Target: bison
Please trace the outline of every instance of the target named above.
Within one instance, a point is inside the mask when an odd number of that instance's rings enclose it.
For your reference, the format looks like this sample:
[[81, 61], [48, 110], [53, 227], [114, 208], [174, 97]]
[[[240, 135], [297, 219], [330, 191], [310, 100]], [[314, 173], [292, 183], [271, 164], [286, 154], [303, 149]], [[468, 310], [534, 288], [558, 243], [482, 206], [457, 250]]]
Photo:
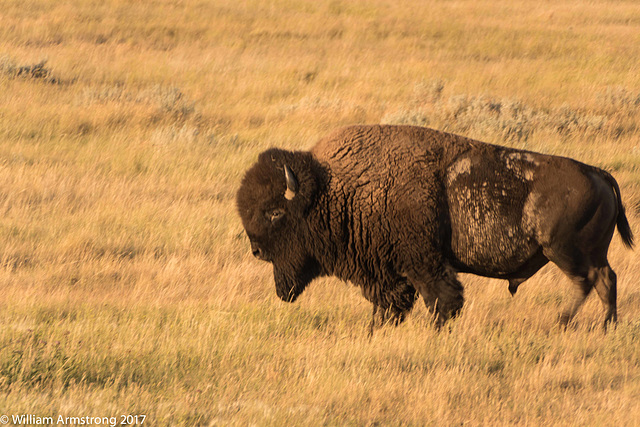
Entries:
[[439, 325], [458, 314], [463, 306], [463, 287], [457, 278], [458, 272], [508, 280], [510, 293], [551, 260], [571, 279], [576, 294], [559, 319], [566, 326], [594, 286], [605, 307], [605, 324], [616, 321], [616, 275], [607, 261], [607, 252], [616, 224], [625, 246], [633, 247], [633, 236], [622, 204], [619, 185], [607, 171], [567, 158], [502, 147], [427, 128], [408, 126], [361, 125], [343, 128], [320, 140], [310, 151], [266, 150], [246, 173], [237, 194], [237, 207], [255, 258], [272, 263], [277, 294], [282, 300], [293, 303], [315, 277], [334, 276], [359, 286], [365, 298], [373, 303], [372, 333], [378, 309], [381, 321], [401, 322], [420, 294]]

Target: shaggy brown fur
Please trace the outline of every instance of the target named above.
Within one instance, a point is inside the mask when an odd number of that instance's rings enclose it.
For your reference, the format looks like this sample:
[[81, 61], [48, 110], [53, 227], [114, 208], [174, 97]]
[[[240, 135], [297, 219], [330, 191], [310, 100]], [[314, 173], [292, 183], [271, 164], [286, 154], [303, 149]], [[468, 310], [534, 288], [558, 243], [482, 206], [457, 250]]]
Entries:
[[551, 260], [574, 281], [578, 294], [562, 316], [563, 324], [569, 322], [593, 286], [605, 305], [607, 322], [616, 320], [616, 277], [607, 260], [608, 247], [616, 224], [625, 244], [632, 246], [633, 237], [624, 213], [617, 183], [607, 172], [569, 159], [500, 147], [425, 128], [405, 126], [353, 126], [338, 131], [318, 142], [310, 152], [291, 152], [272, 148], [260, 155], [257, 163], [247, 171], [237, 197], [237, 206], [255, 256], [273, 264], [277, 295], [285, 301], [294, 301], [316, 276], [336, 276], [360, 287], [364, 296], [374, 304], [373, 328], [378, 307], [382, 324], [389, 319], [398, 324], [414, 304], [417, 290], [440, 324], [460, 312], [463, 305], [463, 289], [455, 274], [459, 271], [508, 280], [511, 291]]

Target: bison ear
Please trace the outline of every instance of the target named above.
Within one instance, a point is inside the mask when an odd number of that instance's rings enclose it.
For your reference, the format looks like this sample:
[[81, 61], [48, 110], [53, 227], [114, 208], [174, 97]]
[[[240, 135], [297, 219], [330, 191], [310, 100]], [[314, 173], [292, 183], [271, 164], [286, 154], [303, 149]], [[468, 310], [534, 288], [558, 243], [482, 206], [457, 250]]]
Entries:
[[286, 190], [284, 195], [285, 199], [290, 201], [294, 199], [297, 193], [299, 188], [299, 184], [297, 179], [293, 171], [285, 164], [284, 167], [285, 176], [286, 184]]

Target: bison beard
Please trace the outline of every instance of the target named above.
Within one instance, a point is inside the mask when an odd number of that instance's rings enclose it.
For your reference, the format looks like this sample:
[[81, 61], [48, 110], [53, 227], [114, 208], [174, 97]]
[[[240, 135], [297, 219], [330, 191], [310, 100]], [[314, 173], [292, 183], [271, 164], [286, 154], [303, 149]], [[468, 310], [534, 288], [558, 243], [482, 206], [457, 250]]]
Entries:
[[286, 302], [294, 302], [312, 280], [320, 275], [320, 268], [317, 262], [309, 257], [307, 257], [297, 263], [293, 264], [286, 262], [281, 264], [273, 262], [274, 280], [276, 284], [276, 292], [279, 298]]
[[255, 256], [273, 263], [277, 296], [292, 303], [316, 276], [334, 276], [357, 285], [374, 307], [371, 327], [388, 322], [401, 323], [419, 294], [439, 325], [460, 313], [463, 305], [463, 288], [457, 278], [457, 271], [508, 280], [510, 293], [551, 260], [572, 280], [576, 293], [559, 318], [566, 326], [594, 287], [605, 308], [605, 324], [616, 320], [616, 276], [607, 261], [608, 248], [616, 225], [624, 243], [630, 248], [634, 242], [615, 179], [603, 170], [565, 158], [500, 147], [425, 128], [405, 126], [357, 126], [345, 128], [319, 141], [309, 153], [271, 149], [261, 154], [256, 164], [247, 171], [237, 195], [238, 210]]

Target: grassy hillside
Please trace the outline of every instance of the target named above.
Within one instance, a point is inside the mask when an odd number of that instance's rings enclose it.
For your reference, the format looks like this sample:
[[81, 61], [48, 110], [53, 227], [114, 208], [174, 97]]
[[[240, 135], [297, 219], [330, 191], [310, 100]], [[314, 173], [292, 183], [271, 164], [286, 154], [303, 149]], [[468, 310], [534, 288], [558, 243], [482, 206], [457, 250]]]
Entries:
[[467, 300], [464, 314], [439, 333], [430, 326], [425, 308], [419, 304], [405, 324], [366, 336], [371, 307], [353, 286], [329, 279], [315, 281], [293, 306], [276, 298], [270, 266], [253, 259], [235, 210], [234, 196], [244, 171], [267, 146], [306, 149], [331, 129], [353, 123], [409, 123], [430, 126], [491, 142], [576, 158], [612, 171], [620, 185], [632, 228], [640, 236], [640, 10], [634, 2], [446, 1], [240, 1], [8, 0], [0, 8], [0, 415], [119, 417], [144, 413], [147, 425], [439, 425], [470, 424], [637, 425], [640, 418], [640, 293], [638, 252], [627, 251], [616, 234], [608, 258], [619, 276], [619, 326], [606, 334], [600, 329], [601, 305], [593, 295], [577, 317], [575, 328], [560, 332], [555, 321], [569, 294], [569, 283], [555, 267], [547, 266], [510, 297], [506, 282], [463, 275]]

